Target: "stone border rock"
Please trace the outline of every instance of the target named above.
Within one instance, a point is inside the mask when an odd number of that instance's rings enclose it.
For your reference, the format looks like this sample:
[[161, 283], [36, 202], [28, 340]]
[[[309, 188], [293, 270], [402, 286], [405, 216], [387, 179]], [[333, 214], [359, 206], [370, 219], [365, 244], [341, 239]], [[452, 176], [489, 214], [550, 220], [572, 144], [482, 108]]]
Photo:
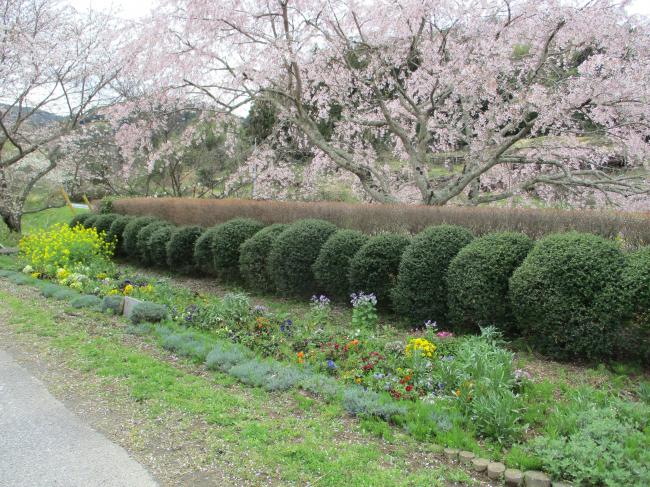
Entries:
[[508, 487], [569, 487], [569, 484], [558, 482], [552, 482], [550, 477], [542, 471], [528, 471], [522, 472], [521, 470], [508, 468], [502, 462], [492, 462], [488, 459], [477, 457], [474, 453], [451, 448], [444, 448], [444, 454], [447, 459], [471, 468], [475, 473], [482, 473], [487, 476], [490, 480], [496, 480], [501, 482]]

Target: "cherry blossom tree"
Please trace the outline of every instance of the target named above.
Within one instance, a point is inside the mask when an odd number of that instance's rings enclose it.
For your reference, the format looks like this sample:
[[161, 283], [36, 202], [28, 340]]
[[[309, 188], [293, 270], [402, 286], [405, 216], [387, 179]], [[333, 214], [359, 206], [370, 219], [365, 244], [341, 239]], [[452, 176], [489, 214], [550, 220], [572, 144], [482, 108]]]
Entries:
[[[626, 15], [624, 2], [609, 0], [378, 0], [374, 2], [293, 0], [234, 0], [216, 3], [208, 0], [170, 0], [163, 2], [133, 50], [140, 48], [139, 71], [157, 93], [207, 104], [214, 110], [237, 111], [257, 100], [272, 104], [279, 122], [292, 125], [303, 134], [313, 150], [315, 164], [354, 175], [367, 197], [380, 203], [415, 197], [423, 204], [441, 205], [453, 200], [477, 205], [536, 191], [540, 196], [557, 189], [578, 195], [593, 191], [607, 197], [647, 194], [648, 188], [641, 169], [650, 149], [650, 30], [646, 19]], [[259, 165], [259, 154], [269, 155], [261, 147], [250, 163]]]
[[26, 199], [36, 183], [55, 168], [61, 159], [66, 137], [81, 125], [89, 114], [112, 101], [109, 85], [119, 71], [117, 52], [120, 47], [110, 18], [91, 11], [82, 15], [58, 0], [1, 0], [0, 7], [3, 13], [0, 28], [0, 215], [11, 231], [20, 231], [22, 215]]

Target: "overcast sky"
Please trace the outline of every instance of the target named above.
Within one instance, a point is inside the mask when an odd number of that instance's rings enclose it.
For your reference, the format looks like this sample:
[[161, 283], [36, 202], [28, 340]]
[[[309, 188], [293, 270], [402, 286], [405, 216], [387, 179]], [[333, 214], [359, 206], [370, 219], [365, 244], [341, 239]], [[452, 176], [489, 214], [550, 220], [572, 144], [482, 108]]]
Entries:
[[[85, 9], [89, 7], [96, 9], [104, 10], [112, 8], [118, 10], [121, 16], [128, 18], [137, 18], [146, 14], [152, 7], [155, 3], [155, 0], [68, 0], [76, 9]], [[644, 14], [650, 17], [650, 0], [633, 0], [629, 10], [632, 13]]]

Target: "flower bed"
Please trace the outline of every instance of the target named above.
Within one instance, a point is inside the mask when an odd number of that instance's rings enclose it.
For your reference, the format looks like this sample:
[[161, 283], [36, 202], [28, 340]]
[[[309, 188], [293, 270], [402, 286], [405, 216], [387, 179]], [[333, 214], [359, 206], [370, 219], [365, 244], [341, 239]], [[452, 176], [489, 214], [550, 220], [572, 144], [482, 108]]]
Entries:
[[[90, 297], [75, 301], [79, 306], [97, 308], [97, 297], [128, 295], [167, 307], [168, 320], [159, 325], [173, 330], [165, 335], [165, 346], [190, 356], [194, 355], [243, 382], [272, 390], [299, 387], [330, 400], [339, 401], [349, 413], [399, 426], [417, 439], [483, 454], [521, 468], [546, 470], [584, 485], [634, 485], [635, 479], [650, 479], [648, 456], [650, 406], [642, 402], [632, 402], [595, 388], [563, 389], [532, 376], [521, 368], [494, 327], [483, 328], [481, 335], [460, 336], [429, 321], [407, 331], [385, 321], [377, 312], [377, 298], [371, 293], [353, 293], [350, 311], [335, 310], [327, 295], [314, 295], [307, 306], [294, 301], [292, 307], [307, 308], [303, 314], [253, 304], [244, 293], [227, 293], [223, 298], [193, 293], [164, 281], [138, 276], [136, 271], [119, 272], [101, 251], [92, 266], [84, 260], [88, 252], [71, 252], [62, 268], [57, 256], [48, 266], [42, 265], [44, 254], [67, 255], [43, 250], [56, 235], [75, 234], [74, 229], [54, 229], [52, 236], [24, 242], [22, 257], [26, 274], [9, 277], [18, 284], [38, 283], [44, 294], [66, 300], [80, 295], [71, 291], [66, 294], [43, 278], [77, 289]], [[71, 272], [85, 265], [94, 270], [80, 279], [70, 279]], [[135, 326], [134, 331], [151, 332], [159, 330], [145, 323]], [[77, 233], [79, 241], [93, 240], [92, 233]], [[639, 388], [638, 399], [650, 400]], [[617, 251], [607, 245], [606, 250], [616, 257]]]

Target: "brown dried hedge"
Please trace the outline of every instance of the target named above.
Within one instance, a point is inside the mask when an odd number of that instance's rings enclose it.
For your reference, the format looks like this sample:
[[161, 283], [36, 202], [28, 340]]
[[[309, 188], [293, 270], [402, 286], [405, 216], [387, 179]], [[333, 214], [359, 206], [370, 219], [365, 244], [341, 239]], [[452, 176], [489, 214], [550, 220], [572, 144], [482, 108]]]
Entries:
[[246, 217], [256, 219], [266, 224], [279, 223], [288, 223], [307, 218], [328, 220], [341, 228], [353, 228], [369, 234], [385, 231], [416, 233], [431, 225], [452, 224], [465, 226], [478, 236], [491, 232], [512, 231], [525, 233], [533, 239], [552, 233], [573, 230], [595, 234], [608, 238], [623, 237], [627, 247], [637, 247], [650, 244], [650, 212], [629, 212], [605, 210], [512, 209], [488, 207], [460, 207], [456, 206], [434, 207], [419, 205], [354, 204], [335, 202], [295, 202], [229, 199], [157, 198], [126, 198], [113, 201], [113, 212], [132, 215], [152, 215], [179, 225], [199, 225], [205, 228], [239, 217]]

